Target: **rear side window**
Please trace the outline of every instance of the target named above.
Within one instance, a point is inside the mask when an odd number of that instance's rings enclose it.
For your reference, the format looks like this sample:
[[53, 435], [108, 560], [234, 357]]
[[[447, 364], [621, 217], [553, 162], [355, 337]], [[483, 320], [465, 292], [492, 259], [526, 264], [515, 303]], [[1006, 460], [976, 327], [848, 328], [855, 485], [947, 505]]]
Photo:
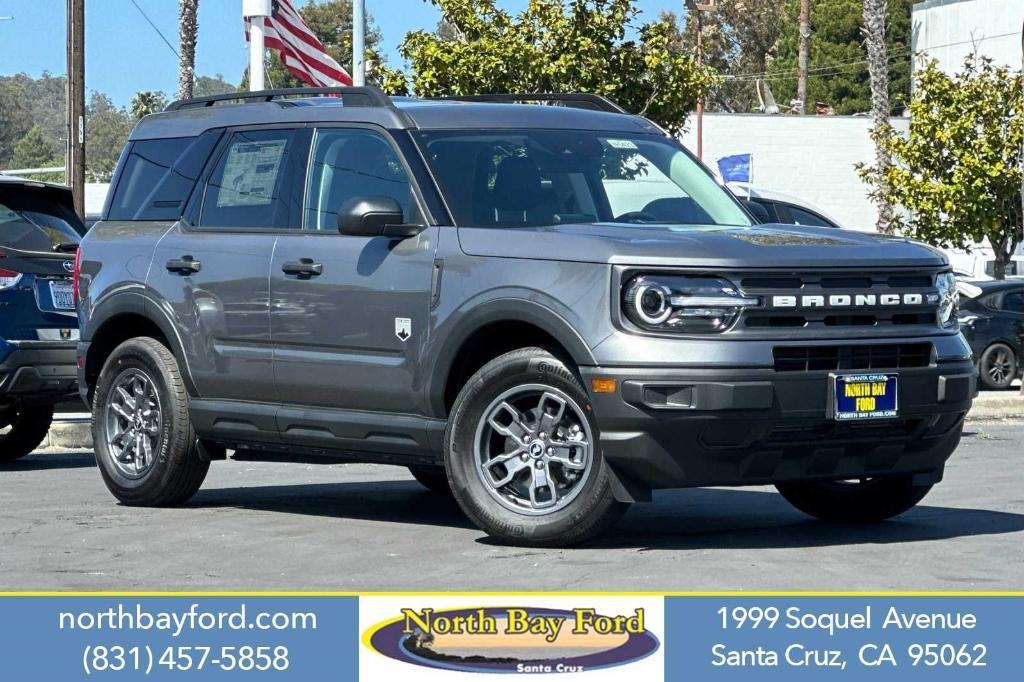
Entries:
[[199, 224], [204, 227], [243, 228], [281, 228], [290, 226], [291, 190], [295, 131], [284, 129], [241, 131], [233, 134], [210, 176], [203, 201]]
[[107, 220], [177, 220], [181, 216], [183, 208], [207, 159], [220, 136], [220, 131], [209, 131], [198, 137], [190, 137], [135, 141], [127, 152], [108, 214]]
[[1003, 298], [1002, 309], [1005, 311], [1017, 313], [1024, 313], [1024, 292], [1011, 291], [1005, 294]]
[[793, 224], [799, 225], [825, 227], [835, 227], [835, 226], [816, 214], [810, 212], [794, 206], [790, 206], [789, 209]]

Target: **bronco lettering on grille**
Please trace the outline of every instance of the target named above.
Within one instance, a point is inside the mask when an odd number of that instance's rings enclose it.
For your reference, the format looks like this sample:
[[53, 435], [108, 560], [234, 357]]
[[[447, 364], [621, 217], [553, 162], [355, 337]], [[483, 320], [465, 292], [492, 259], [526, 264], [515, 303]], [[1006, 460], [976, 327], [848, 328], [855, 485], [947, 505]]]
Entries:
[[795, 296], [791, 295], [777, 295], [771, 297], [771, 308], [826, 308], [889, 306], [913, 306], [936, 303], [937, 295], [933, 294], [911, 293], [890, 293], [888, 294], [840, 294]]

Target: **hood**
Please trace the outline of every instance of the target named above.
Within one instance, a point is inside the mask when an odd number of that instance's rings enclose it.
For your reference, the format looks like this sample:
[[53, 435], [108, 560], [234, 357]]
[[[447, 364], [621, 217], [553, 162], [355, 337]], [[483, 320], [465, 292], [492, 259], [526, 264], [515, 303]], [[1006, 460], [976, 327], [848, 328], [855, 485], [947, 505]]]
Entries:
[[748, 268], [787, 267], [941, 266], [949, 263], [940, 251], [908, 239], [839, 229], [791, 225], [759, 225], [749, 227], [670, 225], [573, 224], [541, 227], [460, 227], [459, 237], [462, 248], [468, 255], [613, 264]]

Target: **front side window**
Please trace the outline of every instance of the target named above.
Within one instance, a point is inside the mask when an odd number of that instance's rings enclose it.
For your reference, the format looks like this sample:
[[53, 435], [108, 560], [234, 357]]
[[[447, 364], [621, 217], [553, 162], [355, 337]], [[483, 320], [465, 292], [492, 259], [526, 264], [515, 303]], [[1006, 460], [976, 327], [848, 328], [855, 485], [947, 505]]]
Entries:
[[796, 225], [827, 227], [836, 227], [816, 214], [794, 206], [790, 206], [789, 209], [792, 221]]
[[512, 227], [591, 223], [685, 225], [751, 225], [750, 219], [735, 200], [675, 142], [663, 136], [569, 130], [470, 130], [421, 132], [417, 137], [457, 225]]
[[[1006, 293], [1003, 298], [1002, 305], [1002, 310], [1015, 313], [1024, 313], [1024, 292], [1018, 291], [1012, 291]], [[1024, 288], [1024, 283], [1022, 283], [1022, 288]]]
[[203, 202], [200, 220], [200, 226], [231, 228], [281, 228], [289, 226], [290, 199], [294, 131], [282, 129], [237, 132], [233, 134], [210, 177]]
[[349, 200], [359, 197], [387, 197], [395, 199], [402, 208], [404, 216], [408, 219], [411, 203], [411, 185], [406, 172], [398, 156], [384, 137], [373, 131], [362, 129], [318, 129], [314, 138], [306, 195], [304, 227], [308, 230], [321, 231], [337, 231], [337, 211]]

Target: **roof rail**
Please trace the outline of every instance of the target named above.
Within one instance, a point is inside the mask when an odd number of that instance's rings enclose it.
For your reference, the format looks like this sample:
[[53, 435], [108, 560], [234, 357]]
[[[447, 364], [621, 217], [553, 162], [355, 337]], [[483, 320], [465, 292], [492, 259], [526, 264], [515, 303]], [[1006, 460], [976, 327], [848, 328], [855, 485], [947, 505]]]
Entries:
[[497, 93], [493, 94], [463, 95], [442, 96], [430, 98], [440, 100], [450, 100], [474, 102], [538, 102], [561, 103], [566, 106], [622, 114], [629, 114], [626, 110], [611, 100], [603, 96], [590, 93]]
[[188, 108], [210, 107], [219, 102], [232, 101], [255, 102], [269, 102], [277, 98], [328, 95], [340, 96], [344, 106], [394, 107], [391, 99], [378, 88], [370, 86], [342, 86], [338, 87], [311, 87], [276, 89], [248, 92], [237, 92], [172, 101], [163, 111], [176, 111]]

